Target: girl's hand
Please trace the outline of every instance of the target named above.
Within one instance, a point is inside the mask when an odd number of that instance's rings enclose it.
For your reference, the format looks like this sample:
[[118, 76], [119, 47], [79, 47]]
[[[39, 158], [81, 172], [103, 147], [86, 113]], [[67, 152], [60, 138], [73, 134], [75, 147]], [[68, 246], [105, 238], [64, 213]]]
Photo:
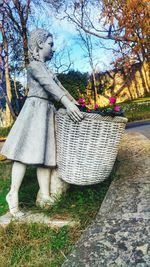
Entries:
[[82, 120], [83, 119], [83, 115], [75, 104], [71, 102], [68, 106], [67, 109], [68, 114], [70, 117], [74, 122], [78, 122]]
[[66, 97], [68, 96], [63, 96], [61, 100], [62, 104], [66, 107], [67, 111], [67, 112], [69, 116], [74, 122], [78, 122], [82, 120], [84, 116], [83, 115], [75, 104]]

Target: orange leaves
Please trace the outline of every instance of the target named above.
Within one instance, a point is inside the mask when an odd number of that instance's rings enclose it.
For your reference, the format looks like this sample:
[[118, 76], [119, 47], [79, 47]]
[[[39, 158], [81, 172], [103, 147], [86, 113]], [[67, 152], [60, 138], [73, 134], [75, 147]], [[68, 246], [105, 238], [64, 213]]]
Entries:
[[141, 44], [136, 44], [132, 49], [133, 53], [137, 54], [138, 53], [141, 51]]
[[139, 3], [138, 2], [140, 1], [136, 0], [128, 0], [127, 2], [127, 6], [128, 8], [133, 10], [133, 9], [137, 8]]
[[121, 57], [117, 59], [112, 63], [115, 69], [119, 71], [124, 71], [122, 72], [126, 75], [128, 75], [131, 69], [132, 63], [131, 63], [129, 58], [127, 55], [124, 59], [124, 57]]
[[[141, 40], [141, 43], [147, 43], [146, 39], [150, 33], [150, 26], [149, 28], [150, 22], [150, 5], [148, 4], [148, 0], [116, 0], [112, 1], [108, 0], [103, 0], [105, 13], [104, 15], [108, 17], [109, 15], [109, 21], [110, 23], [110, 18], [113, 18], [113, 22], [116, 30], [117, 29], [121, 28], [122, 29], [121, 33], [123, 34], [124, 32], [124, 40], [129, 41], [133, 40], [137, 41]], [[119, 30], [118, 33], [119, 35]]]

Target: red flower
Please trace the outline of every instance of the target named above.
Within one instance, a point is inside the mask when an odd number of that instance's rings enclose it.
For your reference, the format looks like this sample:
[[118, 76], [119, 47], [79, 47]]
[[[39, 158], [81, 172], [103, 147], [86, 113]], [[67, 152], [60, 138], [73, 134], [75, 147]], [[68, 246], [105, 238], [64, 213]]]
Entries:
[[116, 100], [116, 98], [114, 97], [109, 97], [109, 102], [111, 105], [115, 104]]
[[114, 109], [115, 110], [113, 111], [120, 112], [121, 108], [120, 106], [115, 106]]
[[95, 104], [95, 109], [98, 109], [99, 107], [99, 105], [97, 104]]
[[79, 104], [84, 104], [85, 103], [85, 99], [84, 98], [80, 98], [78, 101]]

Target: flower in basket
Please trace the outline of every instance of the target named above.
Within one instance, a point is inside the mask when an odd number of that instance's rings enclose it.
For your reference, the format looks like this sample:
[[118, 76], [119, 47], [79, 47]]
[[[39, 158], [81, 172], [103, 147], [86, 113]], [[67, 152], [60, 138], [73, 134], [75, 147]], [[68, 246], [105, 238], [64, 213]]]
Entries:
[[115, 106], [114, 107], [114, 111], [119, 112], [121, 111], [121, 107], [117, 105]]
[[112, 105], [116, 103], [116, 98], [114, 97], [109, 97], [109, 101], [110, 105]]
[[113, 116], [111, 117], [118, 116], [124, 116], [124, 110], [122, 110], [120, 106], [116, 105], [115, 106], [116, 100], [116, 98], [114, 97], [109, 97], [110, 106], [109, 107], [105, 107], [101, 108], [98, 104], [95, 104], [94, 109], [89, 109], [86, 105], [85, 100], [84, 98], [80, 98], [78, 101], [79, 104], [78, 107], [79, 108], [81, 112], [94, 113], [99, 114], [103, 116]]
[[83, 102], [82, 107], [86, 107], [86, 104], [84, 103]]
[[97, 104], [96, 103], [94, 108], [97, 109], [99, 108], [99, 105]]
[[84, 98], [80, 98], [78, 101], [79, 104], [81, 105], [85, 104], [85, 99]]
[[85, 112], [89, 111], [88, 110], [87, 105], [86, 107], [85, 99], [84, 98], [80, 98], [78, 101], [78, 104], [80, 105], [77, 105], [80, 110], [80, 111]]

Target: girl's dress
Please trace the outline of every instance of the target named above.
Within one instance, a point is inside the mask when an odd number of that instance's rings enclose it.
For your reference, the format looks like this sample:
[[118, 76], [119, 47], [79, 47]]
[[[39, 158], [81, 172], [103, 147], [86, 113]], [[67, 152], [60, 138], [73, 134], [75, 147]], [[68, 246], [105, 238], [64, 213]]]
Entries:
[[10, 132], [4, 145], [2, 149], [1, 154], [5, 155], [9, 159], [27, 164], [34, 164], [43, 165], [51, 167], [56, 167], [56, 153], [55, 110], [53, 103], [53, 100], [60, 101], [65, 94], [71, 101], [75, 101], [72, 97], [61, 84], [53, 72], [49, 70], [44, 62], [33, 60], [29, 65], [27, 71], [27, 75], [28, 85], [29, 91], [28, 96], [22, 109]]

